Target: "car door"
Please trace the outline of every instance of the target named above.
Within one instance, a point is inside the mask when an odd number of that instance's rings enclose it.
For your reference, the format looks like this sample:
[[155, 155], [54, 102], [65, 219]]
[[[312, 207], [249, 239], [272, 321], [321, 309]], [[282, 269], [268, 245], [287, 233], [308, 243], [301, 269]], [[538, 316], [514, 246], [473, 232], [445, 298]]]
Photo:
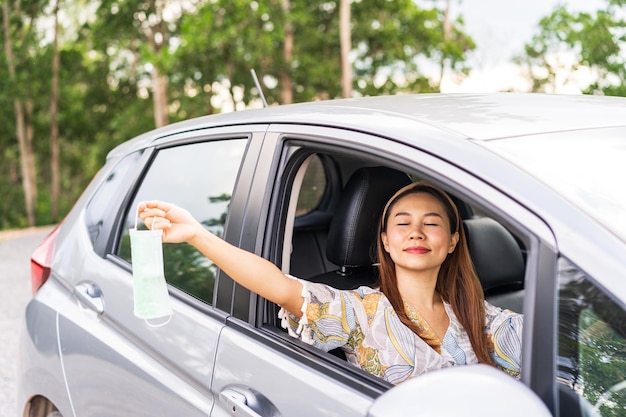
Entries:
[[[365, 416], [375, 397], [389, 388], [389, 384], [376, 380], [364, 373], [356, 372], [356, 377], [346, 374], [347, 364], [323, 352], [312, 352], [309, 348], [274, 328], [270, 328], [257, 320], [266, 313], [259, 310], [261, 304], [257, 296], [222, 275], [218, 288], [217, 305], [231, 314], [220, 336], [211, 390], [218, 400], [211, 416], [258, 416], [313, 416], [326, 415], [349, 416]], [[282, 198], [276, 196], [288, 191], [280, 189], [281, 180], [277, 177], [278, 139], [277, 135], [266, 135], [263, 144], [253, 182], [240, 221], [232, 222], [241, 228], [230, 227], [227, 234], [240, 238], [238, 245], [244, 249], [266, 256], [262, 243], [268, 235], [263, 232], [268, 229], [269, 206], [281, 206], [288, 204], [289, 194]], [[282, 250], [282, 242], [273, 242], [271, 252]], [[328, 360], [335, 362], [329, 365]]]
[[[224, 280], [225, 292], [232, 302], [226, 306], [232, 314], [228, 319], [219, 340], [211, 389], [218, 400], [212, 415], [252, 415], [315, 416], [320, 415], [365, 416], [373, 409], [377, 415], [382, 410], [374, 406], [384, 398], [383, 393], [392, 392], [397, 388], [354, 367], [332, 354], [320, 351], [290, 337], [281, 330], [276, 315], [277, 307], [231, 282]], [[536, 284], [544, 238], [549, 240], [551, 235], [545, 224], [501, 193], [457, 167], [431, 155], [386, 139], [359, 133], [327, 128], [275, 125], [270, 128], [265, 138], [260, 160], [248, 199], [245, 220], [237, 223], [243, 228], [236, 232], [240, 238], [240, 246], [265, 257], [282, 266], [285, 272], [291, 272], [288, 260], [292, 250], [293, 220], [288, 213], [296, 213], [297, 190], [302, 184], [302, 168], [310, 159], [306, 155], [335, 153], [346, 166], [357, 164], [398, 166], [449, 183], [454, 191], [486, 200], [497, 201], [497, 211], [515, 213], [518, 225], [525, 224], [529, 263], [526, 273], [530, 283], [524, 307], [531, 319], [525, 334], [531, 334], [535, 318], [533, 311], [539, 307], [532, 302], [536, 294]], [[456, 404], [458, 414], [474, 411], [480, 416], [480, 410], [467, 410], [463, 404]], [[530, 366], [525, 385], [517, 383], [515, 388], [531, 386], [532, 374]], [[530, 343], [525, 348], [525, 357], [532, 358], [534, 346]], [[488, 398], [489, 394], [475, 389], [476, 398]], [[530, 401], [545, 407], [535, 393]], [[450, 374], [449, 385], [453, 385], [455, 377]], [[523, 401], [518, 404], [520, 410], [526, 409]], [[416, 412], [413, 404], [406, 412]], [[501, 374], [506, 383], [511, 377]]]
[[114, 220], [102, 220], [102, 224], [111, 224], [111, 229], [102, 231], [95, 245], [97, 251], [87, 251], [80, 273], [73, 283], [73, 295], [79, 308], [69, 308], [59, 314], [59, 335], [67, 386], [76, 416], [110, 415], [129, 416], [206, 416], [210, 414], [214, 399], [209, 389], [218, 339], [228, 315], [214, 308], [213, 290], [219, 277], [219, 270], [187, 244], [164, 245], [165, 276], [168, 284], [173, 315], [167, 323], [150, 322], [133, 316], [133, 292], [128, 229], [134, 227], [138, 202], [150, 199], [169, 201], [187, 208], [213, 232], [222, 235], [228, 226], [229, 209], [237, 198], [237, 184], [242, 186], [244, 196], [248, 179], [243, 173], [248, 165], [253, 166], [257, 155], [251, 151], [251, 161], [245, 160], [246, 152], [252, 143], [261, 139], [254, 128], [244, 131], [225, 128], [209, 132], [202, 131], [180, 134], [145, 151], [146, 166], [110, 213], [103, 214]]

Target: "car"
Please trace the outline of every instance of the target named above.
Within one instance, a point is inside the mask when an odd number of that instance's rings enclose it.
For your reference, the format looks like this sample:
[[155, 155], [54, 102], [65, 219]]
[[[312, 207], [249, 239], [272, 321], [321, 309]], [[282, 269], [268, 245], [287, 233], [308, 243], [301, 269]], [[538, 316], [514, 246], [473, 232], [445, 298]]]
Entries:
[[[488, 416], [626, 416], [626, 191], [626, 99], [594, 96], [494, 93], [490, 94], [417, 94], [343, 99], [270, 107], [202, 117], [153, 130], [116, 147], [64, 220], [36, 249], [31, 260], [33, 296], [25, 310], [20, 341], [18, 408], [26, 416], [339, 416], [463, 415]], [[486, 365], [469, 365], [430, 372], [394, 386], [347, 363], [340, 352], [323, 352], [288, 335], [277, 318], [278, 306], [240, 286], [187, 243], [163, 245], [164, 268], [172, 314], [168, 323], [151, 323], [134, 315], [132, 265], [129, 232], [134, 226], [139, 202], [154, 198], [184, 206], [212, 232], [233, 244], [268, 259], [290, 275], [346, 289], [375, 284], [375, 260], [369, 255], [380, 205], [401, 185], [422, 178], [446, 190], [453, 198], [463, 218], [471, 255], [489, 303], [524, 314], [521, 381]]]

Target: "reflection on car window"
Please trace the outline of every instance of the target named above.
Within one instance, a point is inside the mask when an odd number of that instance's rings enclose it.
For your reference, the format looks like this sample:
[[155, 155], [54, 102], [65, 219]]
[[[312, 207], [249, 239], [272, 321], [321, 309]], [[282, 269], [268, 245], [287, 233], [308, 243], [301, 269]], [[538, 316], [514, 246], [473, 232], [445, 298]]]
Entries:
[[[171, 202], [185, 208], [197, 219], [216, 235], [222, 236], [230, 200], [248, 139], [234, 139], [191, 144], [160, 150], [155, 158], [143, 180], [126, 217], [123, 233], [118, 252], [119, 256], [131, 262], [128, 230], [134, 226], [136, 217], [136, 209], [139, 202], [156, 199]], [[168, 283], [210, 304], [212, 300], [216, 271], [216, 266], [191, 246], [185, 243], [163, 245], [165, 276]]]
[[127, 186], [129, 179], [129, 175], [132, 171], [131, 168], [136, 167], [138, 159], [142, 156], [142, 152], [135, 152], [123, 158], [110, 173], [101, 185], [90, 202], [88, 203], [86, 211], [86, 223], [90, 239], [93, 245], [96, 240], [107, 217], [110, 217], [115, 211], [112, 206], [115, 201], [114, 197], [121, 192], [122, 188]]
[[296, 212], [296, 216], [304, 215], [318, 208], [326, 190], [327, 184], [327, 178], [323, 163], [316, 154], [309, 164], [306, 170], [298, 198]]
[[626, 415], [626, 312], [616, 304], [599, 289], [593, 285], [585, 275], [568, 261], [561, 259], [559, 263], [559, 370], [558, 379], [579, 396], [578, 415], [613, 417]]

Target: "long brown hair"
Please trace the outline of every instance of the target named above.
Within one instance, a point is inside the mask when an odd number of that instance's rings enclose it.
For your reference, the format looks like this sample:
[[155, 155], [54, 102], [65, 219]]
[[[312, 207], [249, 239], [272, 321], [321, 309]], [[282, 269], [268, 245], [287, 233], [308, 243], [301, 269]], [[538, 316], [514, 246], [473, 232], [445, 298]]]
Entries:
[[377, 244], [381, 290], [389, 300], [401, 321], [415, 333], [418, 334], [417, 326], [408, 318], [404, 307], [404, 303], [398, 288], [394, 262], [383, 246], [381, 235], [386, 231], [388, 219], [391, 209], [400, 199], [407, 195], [417, 193], [428, 193], [442, 203], [449, 220], [451, 233], [459, 232], [459, 240], [454, 251], [444, 260], [439, 271], [436, 288], [443, 300], [449, 303], [464, 329], [468, 335], [473, 349], [479, 362], [494, 365], [488, 349], [489, 341], [485, 331], [485, 311], [483, 290], [470, 257], [464, 230], [456, 205], [445, 192], [426, 182], [421, 181], [409, 185], [401, 189], [391, 198], [385, 207], [379, 225]]

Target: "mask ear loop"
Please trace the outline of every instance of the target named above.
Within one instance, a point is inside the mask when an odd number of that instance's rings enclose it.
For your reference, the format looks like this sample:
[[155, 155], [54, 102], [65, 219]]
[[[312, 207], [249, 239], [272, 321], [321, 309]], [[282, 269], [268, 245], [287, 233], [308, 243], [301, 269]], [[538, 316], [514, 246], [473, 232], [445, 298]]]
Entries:
[[138, 225], [139, 213], [140, 204], [138, 204], [136, 211], [136, 213], [134, 225], [134, 230], [137, 230]]
[[145, 323], [150, 327], [152, 328], [156, 328], [161, 327], [166, 325], [171, 321], [173, 314], [174, 313], [172, 313], [167, 316], [167, 320], [161, 323], [156, 323], [154, 324], [149, 321], [150, 320], [155, 320], [153, 319], [144, 319]]
[[[136, 230], [137, 230], [138, 226], [138, 222], [140, 209], [140, 203], [137, 207], [134, 225], [133, 229]], [[153, 230], [154, 230], [154, 226], [156, 221], [156, 216], [154, 216], [153, 219], [152, 224], [150, 229]]]

